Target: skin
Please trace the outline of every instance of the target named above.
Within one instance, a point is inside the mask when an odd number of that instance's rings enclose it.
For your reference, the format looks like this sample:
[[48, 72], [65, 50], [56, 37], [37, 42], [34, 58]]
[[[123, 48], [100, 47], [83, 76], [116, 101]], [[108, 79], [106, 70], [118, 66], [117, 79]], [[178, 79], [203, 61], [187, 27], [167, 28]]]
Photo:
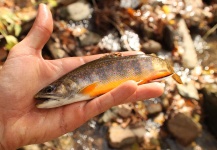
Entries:
[[[33, 97], [38, 91], [47, 85], [73, 69], [85, 63], [103, 56], [99, 55], [82, 57], [74, 57], [55, 60], [44, 60], [41, 54], [41, 50], [51, 35], [53, 28], [53, 22], [51, 14], [48, 8], [43, 3], [39, 7], [38, 15], [32, 28], [24, 40], [23, 40], [12, 48], [6, 61], [0, 71], [0, 149], [15, 149], [22, 146], [34, 143], [41, 143], [55, 138], [66, 133], [74, 130], [91, 118], [105, 111], [111, 107], [119, 104], [156, 97], [160, 96], [163, 92], [163, 87], [157, 83], [152, 83], [138, 86], [134, 81], [128, 81], [111, 91], [91, 101], [80, 102], [65, 106], [52, 109], [39, 109], [35, 107], [35, 101]], [[124, 53], [124, 55], [134, 54], [131, 52], [129, 53]]]

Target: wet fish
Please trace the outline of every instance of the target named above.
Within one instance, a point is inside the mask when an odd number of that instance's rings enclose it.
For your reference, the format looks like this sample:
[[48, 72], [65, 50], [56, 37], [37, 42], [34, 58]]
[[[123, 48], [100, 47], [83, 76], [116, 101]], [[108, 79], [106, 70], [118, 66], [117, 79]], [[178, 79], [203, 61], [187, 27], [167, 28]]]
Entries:
[[165, 60], [155, 56], [141, 54], [141, 55], [120, 56], [114, 55], [109, 55], [85, 64], [73, 70], [56, 81], [44, 88], [35, 95], [35, 98], [40, 101], [37, 105], [38, 108], [52, 108], [80, 101], [93, 99], [93, 98], [103, 94], [113, 89], [124, 82], [130, 80], [136, 81], [139, 85], [161, 79], [171, 75], [178, 83], [182, 83], [180, 78], [174, 71], [171, 65]]

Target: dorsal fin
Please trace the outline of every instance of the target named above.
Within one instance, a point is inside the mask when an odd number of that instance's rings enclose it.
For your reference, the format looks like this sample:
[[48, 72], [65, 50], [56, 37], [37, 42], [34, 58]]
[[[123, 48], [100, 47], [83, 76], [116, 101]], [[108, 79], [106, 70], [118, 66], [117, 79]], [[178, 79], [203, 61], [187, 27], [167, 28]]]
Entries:
[[100, 59], [109, 58], [113, 58], [122, 57], [123, 56], [122, 53], [118, 52], [114, 52], [116, 53], [110, 53], [105, 55], [101, 57], [100, 58]]

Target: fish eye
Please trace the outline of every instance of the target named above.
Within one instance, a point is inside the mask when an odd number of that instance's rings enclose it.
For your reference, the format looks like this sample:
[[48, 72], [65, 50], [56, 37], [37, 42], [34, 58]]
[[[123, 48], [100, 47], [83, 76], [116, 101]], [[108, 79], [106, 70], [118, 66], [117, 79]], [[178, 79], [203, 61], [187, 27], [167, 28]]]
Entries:
[[55, 86], [51, 85], [49, 85], [49, 86], [45, 88], [45, 92], [48, 93], [50, 93], [54, 91], [55, 90]]

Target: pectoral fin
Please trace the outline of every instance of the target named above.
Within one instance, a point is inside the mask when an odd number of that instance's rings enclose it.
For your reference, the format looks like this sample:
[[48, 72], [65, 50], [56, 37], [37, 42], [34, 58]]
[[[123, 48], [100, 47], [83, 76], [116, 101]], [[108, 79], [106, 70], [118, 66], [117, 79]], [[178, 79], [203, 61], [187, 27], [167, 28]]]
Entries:
[[99, 82], [95, 82], [87, 86], [81, 90], [80, 91], [79, 93], [86, 94], [86, 95], [90, 95], [90, 94], [97, 86]]

